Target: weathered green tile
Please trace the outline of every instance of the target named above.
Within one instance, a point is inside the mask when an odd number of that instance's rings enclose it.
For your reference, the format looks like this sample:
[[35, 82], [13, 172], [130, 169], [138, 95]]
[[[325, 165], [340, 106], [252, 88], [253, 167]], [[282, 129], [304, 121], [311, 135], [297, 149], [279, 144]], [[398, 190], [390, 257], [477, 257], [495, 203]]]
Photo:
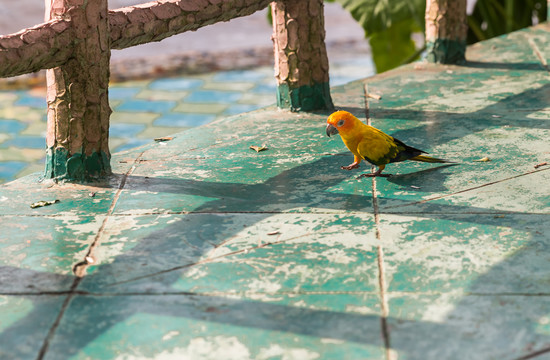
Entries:
[[349, 174], [339, 169], [334, 173], [335, 157], [324, 157], [316, 158], [312, 156], [285, 158], [263, 156], [250, 150], [248, 160], [243, 164], [235, 159], [193, 159], [183, 160], [184, 166], [178, 165], [182, 161], [142, 161], [127, 180], [125, 188], [115, 209], [115, 213], [149, 213], [151, 198], [155, 199], [155, 209], [159, 212], [179, 212], [183, 211], [202, 212], [305, 212], [335, 212], [372, 211], [370, 186], [350, 178]]
[[42, 346], [61, 309], [66, 295], [43, 295], [26, 295], [22, 296], [0, 295], [0, 358], [7, 360], [16, 360], [37, 359]]
[[[38, 184], [36, 175], [0, 188], [1, 224], [10, 237], [1, 253], [3, 290], [35, 294], [27, 297], [0, 297], [0, 349], [11, 348], [16, 342], [15, 358], [35, 358], [64, 297], [50, 301], [41, 291], [66, 291], [74, 262], [80, 260], [95, 230], [111, 207], [124, 173], [132, 172], [91, 256], [94, 261], [52, 339], [46, 358], [181, 357], [223, 357], [229, 351], [243, 358], [384, 358], [380, 325], [371, 179], [354, 179], [360, 171], [347, 172], [338, 168], [352, 160], [339, 138], [327, 138], [323, 131], [328, 112], [295, 114], [268, 108], [245, 115], [234, 116], [174, 136], [172, 141], [148, 144], [113, 156], [113, 179], [93, 186]], [[535, 164], [548, 160], [549, 111], [549, 78], [534, 48], [547, 60], [547, 24], [470, 47], [464, 66], [444, 66], [418, 63], [331, 90], [335, 105], [364, 118], [365, 109], [364, 84], [383, 98], [368, 101], [369, 114], [375, 126], [437, 156], [461, 161], [460, 165], [447, 167], [415, 163], [390, 164], [386, 171], [397, 176], [376, 180], [390, 311], [389, 323], [390, 345], [402, 359], [518, 358], [532, 356], [541, 349], [548, 349], [548, 247], [546, 218], [550, 201], [545, 187], [550, 173], [543, 167], [532, 173]], [[219, 113], [228, 109], [225, 105], [187, 104], [168, 88], [166, 93], [142, 93], [149, 100], [178, 101], [178, 109], [195, 113]], [[20, 121], [23, 127], [39, 129], [32, 121], [43, 121], [44, 109], [1, 106], [0, 116]], [[60, 198], [58, 205], [30, 210], [30, 202]], [[135, 123], [148, 125], [157, 117], [135, 113]], [[249, 145], [267, 145], [270, 150], [256, 154]], [[128, 123], [126, 114], [115, 113], [112, 119]], [[137, 88], [149, 86], [149, 81], [124, 84]], [[210, 73], [190, 85], [213, 80]], [[472, 162], [487, 155], [491, 162]]]
[[386, 196], [379, 198], [380, 207], [381, 211], [389, 213], [495, 213], [527, 214], [531, 213], [548, 214], [550, 197], [542, 185], [550, 181], [550, 169], [543, 169], [521, 176], [514, 174], [509, 178], [497, 179], [497, 183], [464, 184], [462, 189], [458, 188], [461, 179], [455, 178], [453, 182], [455, 185], [454, 189], [446, 194], [426, 194], [421, 191], [442, 185], [435, 180], [433, 184], [429, 182], [427, 186], [419, 184], [420, 189], [412, 188], [398, 190], [392, 194], [390, 190], [394, 185], [382, 186]]
[[267, 145], [269, 150], [261, 153], [260, 156], [270, 156], [279, 155], [283, 157], [291, 158], [296, 155], [304, 156], [317, 155], [336, 152], [344, 147], [341, 141], [331, 141], [325, 135], [326, 115], [308, 114], [295, 114], [279, 111], [273, 108], [268, 108], [253, 112], [253, 116], [239, 115], [226, 118], [179, 134], [171, 141], [163, 146], [154, 147], [144, 155], [144, 159], [159, 159], [157, 154], [162, 153], [164, 159], [170, 156], [189, 157], [219, 157], [236, 160], [243, 155], [249, 155], [253, 151], [248, 148], [252, 145]]
[[[59, 215], [74, 216], [99, 214], [104, 215], [109, 208], [121, 180], [121, 177], [115, 175], [107, 179], [86, 185], [66, 183], [55, 184], [52, 180], [42, 180], [42, 174], [38, 173], [22, 178], [17, 181], [2, 185], [0, 189], [0, 215], [23, 215], [38, 216]], [[40, 201], [53, 201], [58, 200], [60, 202], [47, 206], [31, 209], [30, 205]], [[122, 165], [132, 165], [130, 164], [118, 164]]]
[[[493, 38], [489, 40], [468, 47], [466, 57], [483, 62], [487, 69], [497, 69], [501, 68], [508, 69], [522, 69], [536, 71], [540, 71], [541, 67], [531, 65], [540, 65], [532, 47], [530, 39], [535, 40], [538, 45], [548, 41], [549, 36], [548, 25], [546, 22], [537, 26], [520, 30], [506, 35]], [[539, 46], [539, 50], [543, 52], [546, 50], [544, 46]]]
[[[73, 299], [55, 334], [45, 359], [57, 359], [61, 357], [82, 358], [111, 358], [124, 354], [137, 358], [165, 357], [217, 359], [222, 358], [249, 359], [287, 358], [313, 359], [356, 358], [384, 359], [379, 329], [380, 319], [377, 315], [337, 311], [325, 307], [309, 308], [303, 304], [283, 304], [207, 296], [164, 295], [160, 296], [78, 296]], [[351, 297], [346, 295], [330, 295], [335, 303], [350, 301]], [[353, 301], [364, 307], [366, 300], [359, 297]], [[309, 296], [300, 296], [301, 302], [307, 302]], [[147, 331], [134, 331], [140, 328]]]
[[547, 215], [512, 214], [505, 215], [483, 214], [424, 214], [420, 217], [407, 215], [381, 215], [381, 232], [386, 270], [387, 283], [390, 291], [424, 293], [458, 291], [473, 293], [528, 294], [544, 293], [548, 288], [548, 274], [541, 270], [550, 260], [547, 249], [550, 248], [550, 241], [546, 235], [550, 229], [550, 225], [544, 221]]
[[99, 247], [94, 252], [95, 263], [88, 270], [89, 275], [83, 279], [80, 289], [97, 292], [211, 292], [222, 291], [230, 293], [277, 293], [312, 291], [320, 292], [377, 291], [376, 243], [372, 216], [340, 216], [316, 214], [261, 214], [197, 214], [175, 215], [117, 216], [109, 219]]
[[2, 292], [21, 293], [69, 290], [74, 280], [72, 269], [75, 264], [84, 260], [87, 252], [103, 222], [105, 216], [79, 216], [60, 213], [55, 215], [45, 216], [0, 216], [0, 225], [2, 229], [2, 235], [0, 239], [0, 287]]
[[[502, 295], [482, 296], [446, 293], [434, 295], [413, 294], [409, 295], [390, 295], [389, 308], [389, 322], [391, 346], [401, 359], [411, 360], [462, 359], [514, 359], [535, 357], [535, 353], [541, 350], [547, 350], [550, 343], [549, 298], [544, 296], [508, 296]], [[548, 354], [538, 354], [541, 359]]]

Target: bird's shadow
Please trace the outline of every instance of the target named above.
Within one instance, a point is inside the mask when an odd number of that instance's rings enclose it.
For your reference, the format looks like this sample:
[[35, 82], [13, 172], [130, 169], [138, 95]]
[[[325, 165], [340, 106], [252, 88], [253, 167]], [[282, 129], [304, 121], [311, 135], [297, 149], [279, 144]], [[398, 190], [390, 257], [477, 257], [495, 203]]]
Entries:
[[424, 192], [443, 192], [448, 190], [444, 184], [446, 179], [449, 174], [443, 171], [443, 169], [461, 164], [453, 163], [414, 172], [402, 174], [394, 174], [385, 178], [387, 181], [402, 187], [408, 187], [406, 188], [414, 187], [417, 191]]

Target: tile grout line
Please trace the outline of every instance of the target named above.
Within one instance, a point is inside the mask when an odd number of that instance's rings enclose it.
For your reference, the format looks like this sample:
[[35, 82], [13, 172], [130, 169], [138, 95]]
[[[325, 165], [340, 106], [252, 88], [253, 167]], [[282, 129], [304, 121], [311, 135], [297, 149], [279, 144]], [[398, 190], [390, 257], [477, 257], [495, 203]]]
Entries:
[[102, 223], [83, 261], [75, 264], [73, 268], [73, 272], [76, 276], [80, 278], [84, 276], [84, 273], [87, 267], [95, 262], [93, 255], [94, 250], [96, 249], [99, 244], [99, 241], [106, 227], [107, 223], [109, 219], [112, 215], [115, 207], [118, 202], [119, 198], [129, 176], [132, 174], [144, 153], [145, 149], [144, 151], [140, 153], [134, 161], [132, 167], [125, 173], [117, 190], [114, 197], [112, 202]]
[[418, 201], [405, 204], [389, 206], [385, 207], [385, 209], [400, 208], [408, 206], [421, 204], [426, 203], [430, 201], [437, 200], [448, 197], [471, 191], [511, 180], [521, 177], [533, 174], [538, 172], [550, 170], [550, 168], [546, 168], [540, 169], [533, 170], [506, 178], [486, 183], [473, 187], [465, 189], [451, 193], [438, 196]]
[[84, 260], [73, 267], [73, 272], [76, 276], [63, 303], [56, 319], [49, 330], [37, 356], [37, 360], [42, 360], [46, 354], [52, 339], [73, 297], [77, 294], [76, 290], [82, 279], [85, 271], [89, 263], [87, 259], [93, 254], [93, 250], [97, 247], [100, 238], [106, 226], [106, 224], [110, 216], [113, 212], [128, 177], [135, 169], [145, 150], [135, 159], [131, 168], [125, 173], [109, 208], [106, 216], [94, 239]]
[[[380, 291], [381, 319], [381, 328], [385, 351], [385, 360], [393, 360], [391, 346], [389, 328], [387, 322], [389, 314], [389, 307], [386, 288], [387, 287], [384, 260], [384, 253], [381, 239], [380, 222], [380, 216], [377, 196], [376, 181], [376, 177], [372, 177], [372, 197], [373, 211], [375, 223], [375, 232], [377, 243], [377, 256], [378, 278]], [[365, 113], [367, 125], [371, 125], [371, 121], [369, 109], [368, 96], [368, 84], [364, 84], [364, 89]], [[374, 166], [371, 167], [374, 171]]]
[[550, 347], [547, 347], [539, 350], [520, 357], [515, 359], [516, 360], [525, 360], [532, 359], [541, 355], [547, 354], [550, 353]]
[[392, 360], [393, 356], [392, 355], [389, 330], [387, 322], [389, 314], [389, 307], [386, 288], [387, 288], [384, 261], [384, 255], [381, 237], [379, 208], [376, 193], [376, 177], [372, 177], [372, 191], [375, 226], [375, 232], [377, 243], [377, 263], [379, 275], [380, 300], [382, 313], [381, 320], [381, 326], [385, 349], [386, 360]]
[[73, 282], [59, 312], [54, 322], [48, 332], [41, 347], [38, 355], [36, 360], [42, 360], [44, 357], [49, 347], [51, 339], [52, 339], [70, 302], [75, 295], [75, 291], [81, 281], [81, 277], [76, 277]]

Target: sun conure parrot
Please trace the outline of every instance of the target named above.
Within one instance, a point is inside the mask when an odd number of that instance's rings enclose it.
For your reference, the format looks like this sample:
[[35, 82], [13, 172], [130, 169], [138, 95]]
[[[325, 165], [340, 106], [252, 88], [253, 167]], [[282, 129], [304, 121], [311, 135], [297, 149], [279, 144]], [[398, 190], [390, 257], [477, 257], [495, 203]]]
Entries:
[[426, 156], [421, 154], [426, 152], [409, 146], [389, 135], [373, 127], [363, 123], [353, 115], [346, 111], [337, 111], [330, 115], [327, 120], [326, 132], [327, 136], [333, 135], [339, 133], [346, 147], [354, 154], [354, 162], [347, 166], [343, 166], [340, 168], [347, 170], [358, 168], [361, 161], [365, 160], [374, 165], [378, 166], [378, 170], [374, 173], [364, 174], [360, 176], [376, 177], [377, 176], [390, 176], [390, 174], [380, 174], [388, 163], [398, 162], [408, 160], [435, 163], [450, 163], [450, 161]]

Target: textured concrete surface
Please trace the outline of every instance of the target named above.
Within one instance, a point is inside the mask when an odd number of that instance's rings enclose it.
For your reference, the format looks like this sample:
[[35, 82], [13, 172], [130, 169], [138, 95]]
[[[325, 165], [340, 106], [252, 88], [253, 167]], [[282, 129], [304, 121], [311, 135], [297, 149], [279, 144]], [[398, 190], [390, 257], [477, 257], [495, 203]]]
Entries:
[[[36, 174], [0, 187], [0, 357], [8, 359], [165, 358], [222, 359], [516, 359], [547, 358], [550, 353], [550, 236], [549, 165], [534, 167], [550, 160], [550, 74], [548, 70], [550, 29], [543, 25], [469, 47], [464, 66], [442, 66], [419, 63], [332, 89], [335, 105], [365, 119], [365, 111], [373, 125], [437, 156], [460, 162], [455, 166], [413, 163], [390, 164], [386, 171], [395, 175], [386, 179], [355, 179], [365, 168], [349, 172], [339, 168], [352, 159], [340, 140], [323, 135], [327, 113], [292, 114], [271, 107], [225, 118], [175, 135], [172, 141], [153, 143], [116, 154], [112, 162], [115, 175], [107, 181], [88, 185], [40, 183]], [[57, 200], [58, 204], [32, 209], [28, 205], [40, 200]], [[265, 144], [268, 150], [257, 153], [248, 146]], [[368, 92], [382, 96], [365, 102], [365, 84]]]

